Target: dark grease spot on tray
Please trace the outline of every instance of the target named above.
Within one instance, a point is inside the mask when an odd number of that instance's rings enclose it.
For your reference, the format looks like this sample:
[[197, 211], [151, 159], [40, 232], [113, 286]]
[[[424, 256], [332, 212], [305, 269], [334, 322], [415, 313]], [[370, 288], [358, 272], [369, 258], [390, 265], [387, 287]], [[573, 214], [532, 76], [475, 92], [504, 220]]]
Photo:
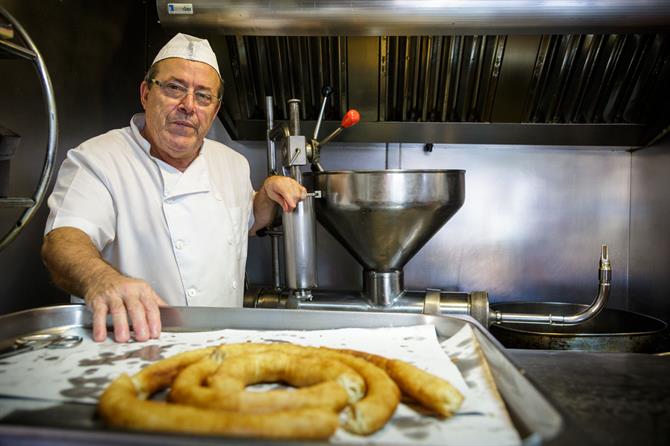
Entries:
[[60, 394], [65, 397], [72, 398], [97, 398], [99, 394], [103, 391], [109, 381], [109, 379], [105, 377], [92, 378], [76, 377], [68, 379], [68, 381], [72, 387], [61, 390]]
[[476, 411], [472, 411], [468, 412], [458, 412], [453, 415], [455, 416], [485, 416], [487, 415], [482, 412]]
[[428, 428], [434, 421], [430, 418], [422, 418], [410, 416], [404, 416], [402, 417], [394, 418], [389, 422], [392, 424], [401, 432], [403, 436], [416, 440], [421, 440], [427, 438], [429, 432]]
[[409, 431], [403, 431], [402, 433], [405, 437], [410, 438], [416, 440], [422, 440], [428, 437], [428, 432], [423, 430], [413, 430]]
[[113, 353], [107, 352], [100, 353], [98, 359], [83, 359], [79, 361], [79, 366], [85, 367], [94, 366], [111, 365], [118, 361], [121, 361], [132, 358], [136, 358], [145, 361], [153, 362], [164, 358], [163, 354], [165, 350], [171, 348], [174, 344], [162, 346], [154, 345], [142, 347], [138, 349], [132, 350], [122, 354], [114, 355]]
[[432, 422], [432, 420], [421, 417], [422, 418], [411, 416], [401, 416], [403, 417], [392, 418], [391, 423], [401, 430], [404, 429], [412, 429], [424, 427], [430, 425]]

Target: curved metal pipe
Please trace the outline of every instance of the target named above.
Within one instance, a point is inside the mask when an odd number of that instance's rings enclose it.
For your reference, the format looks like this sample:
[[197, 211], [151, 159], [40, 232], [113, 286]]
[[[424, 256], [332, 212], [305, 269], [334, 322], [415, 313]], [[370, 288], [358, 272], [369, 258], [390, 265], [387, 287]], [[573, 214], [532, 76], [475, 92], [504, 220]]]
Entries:
[[305, 36], [309, 35], [322, 36], [335, 35], [358, 36], [474, 34], [535, 34], [628, 32], [639, 31], [654, 32], [670, 25], [670, 2], [663, 0], [632, 1], [628, 0], [582, 0], [578, 1], [552, 0], [434, 0], [423, 1], [403, 0], [366, 0], [354, 1], [313, 0], [308, 2], [281, 0], [246, 0], [242, 1], [192, 0], [190, 13], [175, 13], [175, 3], [166, 0], [157, 0], [156, 4], [160, 22], [164, 26], [186, 29], [197, 29], [229, 35]]
[[55, 97], [52, 84], [43, 57], [25, 30], [4, 8], [0, 7], [0, 14], [16, 29], [22, 40], [26, 43], [30, 50], [8, 43], [3, 44], [3, 48], [8, 49], [14, 54], [32, 61], [38, 73], [44, 97], [45, 106], [48, 117], [48, 138], [44, 163], [39, 181], [33, 196], [32, 205], [22, 213], [14, 227], [0, 239], [0, 252], [6, 247], [17, 237], [20, 232], [31, 220], [39, 208], [44, 198], [53, 172], [58, 142], [58, 123]]
[[601, 254], [599, 264], [599, 284], [598, 293], [592, 304], [584, 310], [578, 313], [571, 315], [555, 315], [549, 314], [545, 315], [520, 313], [503, 313], [499, 311], [492, 311], [490, 317], [492, 323], [518, 323], [537, 324], [560, 325], [576, 325], [589, 320], [597, 316], [604, 307], [609, 297], [611, 281], [611, 267], [609, 259], [607, 245], [603, 245], [601, 249]]
[[468, 315], [479, 321], [484, 326], [495, 323], [516, 323], [562, 325], [576, 325], [594, 318], [605, 306], [609, 297], [612, 275], [607, 245], [602, 245], [599, 263], [599, 284], [598, 293], [592, 304], [581, 312], [571, 315], [565, 315], [514, 313], [507, 313], [489, 310], [488, 296], [486, 292], [451, 292], [434, 289], [429, 289], [425, 292], [417, 291], [405, 291], [389, 305], [378, 305], [366, 299], [360, 291], [312, 290], [312, 296], [307, 299], [299, 299], [285, 291], [267, 291], [260, 289], [258, 293], [245, 295], [244, 306], [255, 308], [277, 308], [345, 311], [393, 312], [447, 315]]

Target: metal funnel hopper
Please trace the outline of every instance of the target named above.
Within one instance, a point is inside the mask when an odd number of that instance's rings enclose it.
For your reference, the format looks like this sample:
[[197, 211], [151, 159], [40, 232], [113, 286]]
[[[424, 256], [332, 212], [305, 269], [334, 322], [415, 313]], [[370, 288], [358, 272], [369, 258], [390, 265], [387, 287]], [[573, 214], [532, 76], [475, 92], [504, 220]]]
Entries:
[[385, 170], [381, 171], [328, 171], [306, 174], [313, 182], [314, 190], [321, 190], [322, 198], [315, 200], [317, 220], [361, 263], [365, 271], [365, 293], [372, 302], [384, 305], [389, 304], [402, 294], [402, 268], [449, 219], [457, 212], [464, 202], [465, 187], [463, 170]]

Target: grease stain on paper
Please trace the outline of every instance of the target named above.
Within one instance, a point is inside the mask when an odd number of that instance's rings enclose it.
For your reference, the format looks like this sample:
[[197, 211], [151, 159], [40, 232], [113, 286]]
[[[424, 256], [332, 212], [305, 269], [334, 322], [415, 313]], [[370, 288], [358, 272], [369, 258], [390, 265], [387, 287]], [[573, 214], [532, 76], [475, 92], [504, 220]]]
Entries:
[[68, 378], [68, 381], [72, 387], [66, 388], [60, 391], [61, 395], [68, 398], [90, 398], [97, 399], [99, 395], [105, 388], [109, 381], [107, 377], [88, 378], [82, 377]]
[[97, 359], [83, 359], [79, 361], [79, 366], [82, 367], [112, 365], [117, 362], [133, 358], [137, 358], [144, 361], [154, 362], [165, 358], [163, 354], [167, 350], [171, 348], [174, 344], [160, 346], [156, 345], [145, 346], [138, 349], [132, 350], [122, 354], [116, 355], [110, 352], [104, 352], [100, 353]]
[[410, 416], [402, 416], [400, 417], [392, 418], [390, 422], [403, 436], [415, 440], [423, 440], [429, 436], [429, 427], [433, 424], [433, 420], [429, 418], [421, 418]]

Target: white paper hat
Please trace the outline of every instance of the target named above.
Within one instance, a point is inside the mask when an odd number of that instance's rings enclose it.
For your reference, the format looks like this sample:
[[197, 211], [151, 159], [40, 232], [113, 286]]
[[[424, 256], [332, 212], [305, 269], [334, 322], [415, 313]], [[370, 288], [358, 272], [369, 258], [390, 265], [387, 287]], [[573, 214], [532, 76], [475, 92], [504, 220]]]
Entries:
[[188, 60], [202, 62], [207, 64], [214, 68], [221, 78], [216, 56], [207, 40], [198, 38], [187, 34], [178, 33], [159, 51], [152, 64], [152, 65], [164, 59], [176, 57]]

